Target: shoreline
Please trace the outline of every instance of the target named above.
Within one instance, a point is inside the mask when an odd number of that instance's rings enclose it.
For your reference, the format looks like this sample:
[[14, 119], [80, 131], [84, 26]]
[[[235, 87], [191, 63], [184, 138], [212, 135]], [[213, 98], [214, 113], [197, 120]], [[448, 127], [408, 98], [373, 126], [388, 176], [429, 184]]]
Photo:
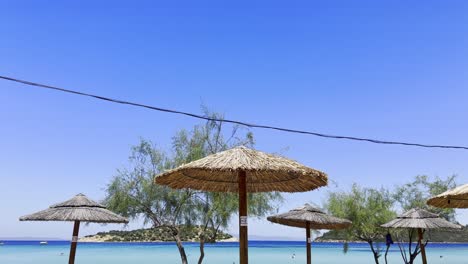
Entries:
[[[38, 243], [43, 241], [50, 242], [71, 242], [67, 239], [39, 239], [35, 238], [29, 239], [23, 239], [19, 238], [19, 239], [10, 238], [8, 239], [0, 239], [0, 242], [36, 242]], [[79, 243], [130, 243], [128, 244], [135, 243], [173, 243], [176, 241], [96, 241], [91, 241], [87, 240], [79, 239]], [[282, 242], [301, 243], [306, 241], [300, 240], [248, 240], [254, 242]], [[311, 243], [334, 244], [347, 242], [342, 240], [329, 240], [327, 241], [314, 241]], [[429, 244], [468, 244], [468, 241], [464, 242], [443, 242], [429, 241], [428, 245]], [[233, 237], [234, 238], [224, 240], [216, 241], [214, 244], [219, 243], [235, 243], [239, 242], [237, 238]], [[348, 241], [348, 243], [357, 244], [367, 244], [367, 242], [361, 241]], [[198, 241], [181, 241], [184, 243], [198, 243]], [[205, 243], [208, 244], [212, 244], [214, 243]], [[378, 243], [384, 243], [383, 241]], [[402, 243], [407, 243], [406, 241]]]
[[[159, 243], [176, 242], [174, 241], [164, 241], [160, 240], [144, 241], [105, 241], [112, 238], [111, 237], [105, 236], [103, 237], [98, 238], [92, 237], [87, 237], [79, 238], [78, 242], [83, 243]], [[232, 238], [219, 240], [215, 242], [218, 243], [235, 242], [239, 242], [238, 238], [234, 237], [232, 237]], [[184, 243], [190, 242], [191, 243], [196, 243], [200, 241], [192, 240], [188, 240], [186, 241], [181, 241]], [[205, 244], [211, 244], [207, 242], [206, 242]]]

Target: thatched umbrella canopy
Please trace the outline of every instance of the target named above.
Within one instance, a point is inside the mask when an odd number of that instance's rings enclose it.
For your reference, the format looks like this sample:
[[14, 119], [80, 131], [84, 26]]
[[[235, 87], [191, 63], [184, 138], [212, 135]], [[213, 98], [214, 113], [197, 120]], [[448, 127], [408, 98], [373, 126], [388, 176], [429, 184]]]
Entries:
[[339, 218], [329, 215], [328, 215], [318, 208], [314, 207], [307, 203], [305, 205], [294, 209], [282, 214], [275, 215], [267, 217], [268, 221], [284, 225], [301, 228], [318, 229], [344, 229], [350, 226], [352, 222], [346, 219]]
[[399, 216], [395, 219], [387, 223], [382, 225], [382, 227], [391, 228], [413, 228], [418, 230], [419, 241], [418, 239], [421, 250], [422, 259], [424, 264], [427, 263], [424, 245], [423, 245], [422, 241], [423, 237], [423, 229], [458, 229], [462, 228], [461, 226], [450, 222], [446, 220], [441, 218], [436, 214], [427, 211], [419, 208], [414, 208]]
[[178, 189], [186, 188], [217, 192], [234, 192], [239, 193], [240, 251], [240, 264], [248, 264], [247, 230], [247, 192], [268, 192], [272, 191], [289, 192], [302, 192], [312, 190], [327, 185], [327, 174], [311, 168], [289, 159], [243, 147], [236, 147], [186, 164], [174, 169], [165, 172], [154, 178], [156, 183]]
[[449, 190], [429, 199], [426, 204], [440, 208], [468, 208], [468, 184], [464, 184], [466, 185], [459, 186], [451, 190]]
[[20, 217], [20, 221], [74, 221], [74, 227], [69, 259], [69, 264], [73, 264], [74, 263], [79, 230], [80, 222], [107, 223], [128, 223], [127, 219], [116, 214], [108, 210], [102, 205], [90, 199], [83, 194], [79, 194], [74, 197], [64, 202], [53, 205], [47, 209], [26, 216]]
[[383, 227], [392, 228], [411, 228], [432, 229], [453, 228], [458, 229], [462, 226], [450, 222], [444, 219], [439, 217], [438, 215], [419, 208], [414, 208], [399, 216], [395, 219], [381, 226]]
[[165, 172], [156, 177], [156, 183], [178, 189], [183, 189], [187, 188], [201, 190], [216, 192], [239, 192], [239, 172], [244, 171], [246, 175], [247, 192], [268, 192], [272, 191], [289, 192], [302, 192], [312, 190], [327, 185], [327, 178], [326, 174], [317, 170], [310, 168], [290, 159], [258, 151], [241, 146], [217, 153], [195, 161], [186, 164], [174, 169]]
[[311, 262], [311, 257], [310, 246], [311, 242], [310, 233], [310, 229], [343, 229], [348, 227], [353, 223], [347, 219], [343, 219], [332, 216], [326, 214], [321, 210], [306, 203], [304, 206], [291, 210], [288, 212], [281, 214], [267, 217], [267, 220], [276, 223], [289, 226], [301, 228], [306, 228], [306, 233], [307, 263], [310, 264]]

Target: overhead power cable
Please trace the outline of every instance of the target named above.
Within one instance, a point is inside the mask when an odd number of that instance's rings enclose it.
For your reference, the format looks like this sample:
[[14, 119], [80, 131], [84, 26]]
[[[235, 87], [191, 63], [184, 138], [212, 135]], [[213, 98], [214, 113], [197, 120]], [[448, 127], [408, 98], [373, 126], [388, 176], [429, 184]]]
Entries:
[[241, 121], [211, 117], [182, 111], [163, 108], [144, 104], [121, 100], [72, 90], [62, 88], [33, 82], [0, 75], [0, 79], [2, 79], [41, 88], [50, 89], [62, 92], [89, 97], [110, 102], [134, 106], [164, 112], [188, 116], [191, 117], [211, 121], [216, 121], [230, 123], [245, 126], [251, 128], [257, 128], [273, 130], [292, 133], [310, 135], [325, 138], [349, 140], [355, 141], [368, 142], [376, 144], [397, 145], [409, 146], [427, 148], [456, 149], [468, 150], [467, 146], [446, 145], [426, 144], [406, 142], [382, 140], [349, 136], [345, 136], [326, 134], [317, 132], [302, 130], [259, 124], [249, 123]]

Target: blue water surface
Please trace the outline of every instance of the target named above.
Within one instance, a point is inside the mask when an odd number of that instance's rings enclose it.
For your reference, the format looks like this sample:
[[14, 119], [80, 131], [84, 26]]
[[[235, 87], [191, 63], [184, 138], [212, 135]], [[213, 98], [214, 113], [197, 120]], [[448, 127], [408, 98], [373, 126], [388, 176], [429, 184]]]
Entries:
[[[144, 264], [148, 263], [180, 263], [180, 257], [174, 242], [159, 242], [151, 243], [79, 243], [76, 258], [76, 264], [104, 264], [111, 263], [115, 264], [134, 263]], [[70, 241], [48, 241], [48, 245], [40, 245], [39, 241], [4, 241], [0, 248], [0, 264], [22, 264], [35, 263], [44, 264], [67, 263]], [[299, 241], [249, 241], [249, 262], [255, 264], [306, 263], [305, 242]], [[351, 264], [358, 263], [374, 263], [373, 258], [368, 245], [364, 243], [350, 243], [348, 253], [343, 253], [343, 243], [312, 243], [312, 263], [324, 264], [347, 263]], [[427, 246], [428, 263], [468, 264], [468, 244], [453, 244], [431, 243]], [[224, 242], [213, 244], [205, 244], [206, 255], [204, 263], [209, 264], [225, 263], [229, 264], [238, 263], [238, 242]], [[199, 252], [198, 243], [185, 242], [184, 244], [190, 263], [197, 263]], [[393, 245], [388, 255], [388, 263], [403, 263], [398, 246]], [[421, 263], [420, 257], [416, 263]], [[382, 256], [381, 263], [385, 263]]]

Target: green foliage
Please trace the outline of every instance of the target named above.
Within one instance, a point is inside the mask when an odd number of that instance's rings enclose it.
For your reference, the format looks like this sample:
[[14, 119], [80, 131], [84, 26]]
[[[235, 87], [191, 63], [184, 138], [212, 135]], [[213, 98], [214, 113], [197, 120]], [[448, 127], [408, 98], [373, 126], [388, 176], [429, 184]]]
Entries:
[[456, 176], [454, 175], [447, 177], [444, 179], [437, 177], [432, 181], [430, 181], [429, 176], [421, 175], [415, 177], [413, 181], [397, 187], [394, 192], [393, 197], [402, 209], [404, 211], [414, 208], [421, 208], [436, 213], [450, 221], [455, 221], [455, 209], [446, 209], [429, 206], [425, 203], [428, 199], [443, 192], [456, 187], [456, 181], [455, 183]]
[[130, 169], [119, 170], [107, 188], [107, 194], [105, 202], [109, 209], [119, 214], [133, 219], [138, 217], [143, 216], [146, 222], [151, 222], [153, 226], [178, 225], [186, 221], [191, 219], [192, 215], [190, 211], [190, 199], [193, 195], [193, 191], [185, 190], [173, 190], [167, 187], [153, 184], [154, 175], [158, 174], [167, 169], [174, 167], [174, 163], [161, 151], [154, 147], [151, 142], [145, 140], [141, 140], [140, 144], [132, 148], [132, 154], [130, 157]]
[[[85, 236], [89, 238], [105, 239], [105, 242], [143, 242], [162, 241], [169, 242], [174, 240], [171, 229], [167, 227], [163, 227], [157, 228], [140, 229], [129, 231], [124, 231], [114, 230], [107, 232], [100, 232], [94, 235]], [[204, 227], [198, 226], [178, 226], [181, 231], [181, 239], [184, 241], [199, 241], [200, 237], [199, 236], [200, 230]], [[227, 239], [233, 238], [229, 233], [219, 232], [217, 236], [218, 240]], [[212, 229], [207, 229], [208, 235], [213, 235], [216, 231]]]
[[[375, 263], [378, 263], [378, 259], [381, 255], [381, 251], [376, 242], [383, 242], [386, 231], [380, 225], [393, 219], [397, 216], [392, 209], [396, 204], [404, 211], [419, 207], [436, 213], [450, 221], [455, 221], [455, 213], [454, 209], [444, 209], [427, 206], [426, 201], [430, 198], [456, 186], [455, 180], [456, 176], [450, 176], [444, 179], [437, 177], [432, 181], [426, 176], [416, 176], [413, 181], [398, 187], [391, 194], [388, 190], [381, 188], [381, 190], [365, 188], [361, 188], [354, 184], [350, 192], [335, 192], [329, 194], [327, 207], [330, 213], [336, 216], [349, 219], [353, 222], [352, 227], [344, 231], [331, 231], [323, 235], [320, 240], [324, 241], [329, 240], [360, 240], [368, 242], [374, 254]], [[452, 242], [461, 242], [465, 241], [463, 235], [468, 231], [458, 232], [439, 230], [433, 230], [425, 233], [431, 241]], [[414, 232], [402, 229], [396, 229], [391, 231], [393, 235], [401, 241], [406, 241], [410, 244], [416, 240]], [[418, 253], [418, 247], [412, 251], [409, 245], [410, 256], [407, 260], [403, 247], [399, 244], [402, 255], [405, 261], [411, 261]]]
[[[426, 202], [430, 197], [437, 195], [456, 186], [455, 180], [456, 176], [450, 176], [445, 179], [438, 178], [437, 176], [433, 182], [427, 176], [421, 175], [415, 177], [413, 181], [396, 188], [393, 197], [402, 210], [405, 211], [415, 208], [421, 208], [436, 213], [450, 221], [455, 221], [455, 209], [445, 209], [432, 207], [427, 205]], [[419, 244], [413, 247], [412, 242], [416, 241], [416, 231], [412, 229], [410, 230], [396, 230], [392, 233], [401, 241], [406, 240], [408, 244], [406, 248], [402, 243], [398, 243], [399, 248], [404, 262], [407, 263], [413, 263], [420, 251]], [[432, 232], [426, 232], [426, 239], [428, 234], [431, 234], [436, 240], [442, 238], [444, 242], [456, 240], [457, 236], [453, 233], [449, 231], [444, 231], [436, 230]]]
[[[243, 145], [251, 147], [254, 145], [253, 133], [247, 131], [241, 138], [239, 127], [235, 125], [227, 136], [223, 132], [223, 122], [213, 121], [208, 121], [203, 125], [195, 126], [192, 131], [188, 132], [184, 130], [180, 131], [173, 138], [173, 149], [175, 153], [175, 164], [180, 165], [236, 146]], [[198, 224], [208, 226], [215, 230], [222, 228], [226, 228], [231, 217], [238, 212], [238, 195], [233, 193], [196, 192], [194, 202], [196, 210]], [[271, 193], [261, 193], [249, 194], [248, 198], [249, 200], [248, 206], [249, 216], [259, 217], [264, 216], [272, 211], [276, 208], [276, 204], [282, 201], [282, 197], [280, 193], [273, 192]], [[205, 115], [215, 119], [223, 119], [222, 115], [215, 113], [211, 113], [204, 107]], [[212, 242], [217, 237], [206, 237]]]
[[[234, 126], [230, 133], [224, 133], [223, 122], [215, 121], [209, 121], [202, 125], [195, 126], [191, 131], [181, 130], [172, 138], [172, 150], [170, 154], [160, 150], [151, 142], [142, 139], [139, 145], [132, 148], [129, 167], [118, 171], [116, 176], [112, 179], [106, 190], [107, 194], [105, 202], [110, 210], [131, 218], [143, 217], [146, 223], [150, 223], [155, 227], [168, 227], [176, 240], [180, 241], [187, 231], [179, 226], [197, 225], [201, 227], [198, 236], [201, 242], [200, 247], [203, 252], [203, 241], [213, 242], [217, 239], [221, 229], [226, 228], [230, 219], [238, 212], [238, 195], [231, 193], [215, 193], [192, 190], [173, 190], [167, 187], [155, 185], [153, 181], [155, 176], [166, 170], [239, 145], [253, 146], [254, 142], [252, 133], [248, 131], [242, 135], [239, 127]], [[249, 195], [248, 208], [249, 216], [261, 217], [273, 211], [282, 199], [281, 193], [257, 193]], [[218, 119], [223, 119], [221, 115], [204, 110], [206, 116]], [[183, 260], [184, 251], [180, 242], [178, 246]], [[200, 264], [204, 254], [202, 251]]]
[[[328, 202], [326, 206], [329, 212], [335, 216], [351, 220], [353, 223], [351, 227], [343, 231], [339, 231], [347, 240], [359, 240], [367, 242], [371, 248], [374, 257], [375, 263], [379, 263], [379, 258], [381, 255], [381, 250], [378, 243], [374, 242], [383, 238], [386, 231], [379, 226], [394, 218], [396, 215], [392, 209], [393, 201], [389, 191], [383, 188], [379, 189], [366, 188], [362, 188], [354, 183], [350, 192], [333, 192], [328, 194]], [[344, 252], [348, 251], [345, 242]]]
[[348, 235], [348, 238], [352, 238], [364, 241], [375, 240], [383, 237], [385, 231], [379, 226], [393, 219], [396, 215], [392, 209], [393, 201], [388, 190], [381, 188], [382, 189], [362, 188], [355, 184], [354, 184], [350, 192], [338, 192], [330, 193], [329, 196], [327, 206], [328, 211], [335, 216], [351, 220], [353, 223], [351, 227], [345, 231]]

